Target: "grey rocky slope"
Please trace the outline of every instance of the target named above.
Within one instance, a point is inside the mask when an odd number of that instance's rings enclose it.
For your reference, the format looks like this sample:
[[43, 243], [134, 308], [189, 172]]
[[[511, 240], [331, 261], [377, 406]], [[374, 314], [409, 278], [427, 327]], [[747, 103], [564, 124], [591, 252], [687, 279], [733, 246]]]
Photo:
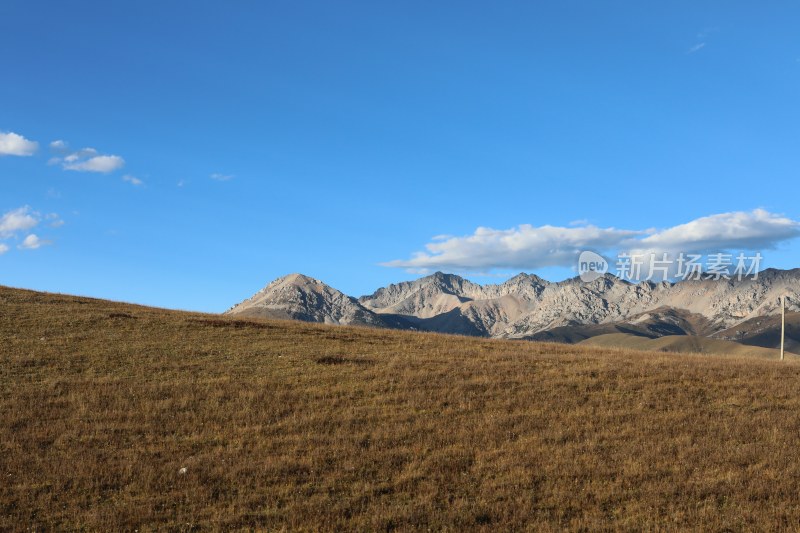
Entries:
[[291, 319], [331, 324], [350, 325], [369, 325], [389, 328], [389, 323], [374, 313], [364, 308], [353, 298], [348, 296], [316, 279], [299, 274], [290, 274], [272, 282], [250, 298], [231, 308], [226, 314], [254, 317]]
[[342, 324], [363, 324], [384, 327], [413, 327], [426, 330], [504, 338], [541, 338], [548, 333], [560, 332], [567, 341], [572, 336], [579, 338], [597, 331], [608, 331], [609, 324], [652, 335], [683, 333], [724, 336], [724, 332], [758, 318], [779, 312], [779, 298], [783, 293], [789, 296], [789, 309], [797, 312], [800, 293], [800, 269], [782, 271], [769, 269], [760, 273], [758, 278], [739, 281], [709, 280], [633, 284], [608, 274], [590, 283], [575, 278], [556, 283], [549, 282], [533, 275], [521, 274], [501, 284], [480, 285], [455, 275], [438, 273], [412, 281], [390, 285], [358, 300], [348, 297], [316, 280], [297, 275], [276, 280], [252, 298], [233, 308], [230, 313], [269, 316], [281, 313], [290, 318]]

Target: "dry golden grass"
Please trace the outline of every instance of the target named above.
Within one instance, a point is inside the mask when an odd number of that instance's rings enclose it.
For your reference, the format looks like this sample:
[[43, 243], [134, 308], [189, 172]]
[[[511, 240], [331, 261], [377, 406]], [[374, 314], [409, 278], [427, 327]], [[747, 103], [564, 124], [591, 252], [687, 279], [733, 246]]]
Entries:
[[270, 321], [245, 321], [0, 288], [0, 529], [172, 530], [209, 529], [327, 530], [602, 529], [797, 529], [800, 525], [800, 366], [795, 363], [617, 351], [564, 345], [493, 341], [448, 336]]

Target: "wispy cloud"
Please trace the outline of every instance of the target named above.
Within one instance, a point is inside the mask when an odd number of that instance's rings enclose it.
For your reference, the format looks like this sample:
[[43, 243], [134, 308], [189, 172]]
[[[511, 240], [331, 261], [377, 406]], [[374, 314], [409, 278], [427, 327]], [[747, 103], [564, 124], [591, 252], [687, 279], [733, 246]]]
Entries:
[[707, 44], [705, 42], [701, 42], [691, 47], [687, 52], [689, 54], [693, 54], [704, 48]]
[[54, 213], [50, 213], [44, 217], [50, 227], [54, 228], [58, 228], [64, 225], [65, 223], [58, 214]]
[[58, 140], [50, 143], [50, 149], [59, 155], [50, 159], [49, 164], [60, 164], [64, 170], [84, 172], [109, 173], [122, 168], [125, 164], [125, 160], [121, 157], [117, 155], [109, 155], [101, 154], [94, 148], [88, 147], [75, 151], [71, 151], [67, 142], [62, 140]]
[[717, 27], [705, 27], [696, 34], [697, 43], [687, 50], [686, 54], [694, 54], [706, 47], [710, 39], [713, 39], [713, 35], [721, 30]]
[[32, 156], [38, 149], [38, 143], [27, 139], [21, 135], [13, 132], [4, 132], [0, 131], [0, 156], [10, 155], [13, 156]]
[[10, 248], [6, 244], [0, 243], [0, 255], [1, 255], [9, 251]]
[[140, 186], [144, 185], [144, 183], [141, 179], [137, 178], [134, 176], [126, 174], [122, 178], [122, 180], [131, 184], [134, 186]]
[[485, 272], [501, 269], [532, 269], [555, 266], [572, 267], [581, 251], [590, 250], [601, 252], [627, 252], [640, 253], [645, 250], [655, 252], [715, 253], [730, 250], [760, 250], [771, 249], [783, 242], [800, 236], [800, 222], [762, 209], [746, 212], [734, 212], [712, 215], [662, 230], [601, 228], [590, 225], [571, 227], [521, 225], [510, 229], [502, 230], [480, 227], [471, 235], [449, 238], [428, 243], [424, 251], [416, 252], [410, 259], [385, 262], [383, 266], [396, 267], [422, 273], [440, 269], [456, 271]]
[[586, 226], [590, 225], [590, 223], [588, 219], [578, 219], [576, 220], [570, 221], [568, 225], [573, 227], [578, 226]]
[[214, 173], [210, 175], [211, 180], [222, 181], [228, 181], [234, 178], [234, 175], [218, 173]]

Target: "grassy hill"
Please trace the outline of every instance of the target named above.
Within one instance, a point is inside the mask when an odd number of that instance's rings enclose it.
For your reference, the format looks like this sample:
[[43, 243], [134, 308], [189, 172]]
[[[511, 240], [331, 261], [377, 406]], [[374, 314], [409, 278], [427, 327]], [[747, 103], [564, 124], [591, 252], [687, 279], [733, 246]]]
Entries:
[[[585, 346], [610, 348], [614, 347], [645, 351], [661, 351], [681, 353], [712, 354], [722, 356], [740, 356], [778, 360], [780, 356], [779, 350], [757, 346], [747, 345], [736, 342], [699, 336], [681, 335], [670, 335], [653, 339], [637, 335], [622, 333], [612, 333], [595, 336], [578, 343]], [[785, 352], [785, 357], [796, 358], [795, 354]]]
[[264, 320], [238, 320], [0, 287], [0, 530], [55, 529], [121, 530], [250, 528], [276, 530], [510, 529], [792, 529], [800, 522], [800, 364], [756, 359], [635, 352], [597, 347], [506, 341]]
[[[775, 348], [780, 347], [781, 315], [771, 315], [751, 319], [714, 335], [718, 338], [735, 341], [747, 345]], [[785, 318], [785, 349], [800, 354], [800, 313], [787, 311]]]

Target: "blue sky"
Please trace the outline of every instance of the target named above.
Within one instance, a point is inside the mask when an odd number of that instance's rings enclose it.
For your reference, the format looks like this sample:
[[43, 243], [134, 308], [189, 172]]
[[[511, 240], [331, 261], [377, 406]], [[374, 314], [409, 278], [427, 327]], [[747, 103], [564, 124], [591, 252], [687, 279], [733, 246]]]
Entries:
[[53, 2], [6, 0], [0, 4], [0, 34], [5, 44], [0, 91], [0, 212], [0, 284], [197, 310], [222, 311], [284, 273], [303, 272], [356, 296], [439, 267], [486, 282], [524, 269], [554, 280], [573, 275], [565, 258], [579, 247], [611, 251], [630, 238], [655, 240], [708, 253], [720, 248], [764, 249], [765, 266], [800, 267], [797, 234], [800, 151], [800, 6], [792, 2], [668, 2], [225, 2]]

